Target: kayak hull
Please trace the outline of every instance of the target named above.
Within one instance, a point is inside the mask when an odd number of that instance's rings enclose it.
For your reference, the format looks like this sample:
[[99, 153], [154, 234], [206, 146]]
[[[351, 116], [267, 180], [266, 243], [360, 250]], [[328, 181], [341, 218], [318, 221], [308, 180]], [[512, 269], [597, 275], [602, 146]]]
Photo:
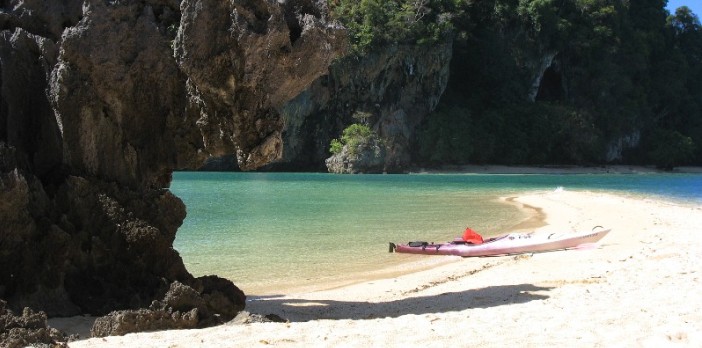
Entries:
[[609, 233], [611, 229], [601, 229], [592, 232], [551, 234], [519, 233], [514, 233], [488, 239], [483, 244], [470, 244], [457, 242], [437, 243], [429, 243], [415, 242], [407, 244], [391, 245], [391, 252], [430, 255], [452, 255], [466, 257], [493, 256], [540, 252], [577, 248], [587, 246], [597, 242]]

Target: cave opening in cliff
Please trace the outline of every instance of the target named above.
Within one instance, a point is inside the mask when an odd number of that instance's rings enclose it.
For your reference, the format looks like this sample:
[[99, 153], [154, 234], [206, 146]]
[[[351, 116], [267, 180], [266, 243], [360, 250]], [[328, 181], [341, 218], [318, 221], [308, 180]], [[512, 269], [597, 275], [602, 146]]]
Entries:
[[557, 60], [553, 60], [555, 61], [544, 71], [535, 100], [538, 101], [558, 101], [564, 99], [564, 92], [562, 75], [560, 67]]
[[289, 37], [291, 45], [295, 43], [302, 35], [304, 18], [307, 16], [312, 16], [316, 18], [320, 18], [321, 14], [315, 2], [307, 0], [292, 0], [284, 3], [284, 12], [285, 20], [289, 30]]
[[295, 43], [302, 35], [302, 27], [297, 17], [298, 16], [292, 15], [286, 15], [286, 23], [288, 27], [289, 31], [289, 37], [291, 45]]
[[290, 26], [289, 25], [289, 29], [290, 43], [293, 44], [301, 37], [302, 33], [302, 27], [295, 20], [296, 25]]

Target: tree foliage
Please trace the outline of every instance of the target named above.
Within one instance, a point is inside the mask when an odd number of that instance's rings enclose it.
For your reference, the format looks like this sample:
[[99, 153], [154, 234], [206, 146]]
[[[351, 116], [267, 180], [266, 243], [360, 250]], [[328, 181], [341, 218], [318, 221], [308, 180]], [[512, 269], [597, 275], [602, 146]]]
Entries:
[[659, 130], [654, 133], [652, 145], [649, 155], [654, 164], [659, 167], [665, 169], [673, 169], [674, 167], [687, 162], [694, 156], [695, 146], [691, 138], [683, 135], [677, 131], [665, 130]]
[[[437, 110], [426, 119], [416, 139], [416, 158], [427, 163], [484, 163], [527, 164], [560, 163], [588, 164], [615, 161], [626, 163], [656, 164], [662, 167], [702, 163], [702, 29], [698, 18], [685, 6], [671, 14], [665, 11], [665, 0], [617, 1], [613, 0], [483, 0], [472, 2], [468, 0], [453, 20], [456, 33], [449, 85]], [[625, 138], [640, 138], [634, 134], [642, 134], [640, 142], [616, 156], [617, 145]], [[538, 69], [547, 57], [553, 57], [545, 70]], [[530, 92], [536, 92], [535, 100], [529, 100]], [[460, 144], [451, 143], [459, 134]]]
[[333, 16], [340, 21], [349, 29], [352, 48], [357, 53], [362, 54], [375, 47], [385, 44], [429, 44], [437, 42], [451, 31], [452, 27], [451, 18], [456, 9], [457, 0], [332, 0], [329, 3]]
[[348, 151], [352, 156], [358, 152], [360, 146], [367, 144], [376, 143], [380, 142], [377, 134], [370, 129], [368, 125], [355, 123], [344, 129], [340, 138], [341, 139], [332, 139], [330, 146], [330, 152], [333, 154], [337, 154], [341, 152], [346, 145]]
[[436, 111], [425, 119], [413, 140], [414, 157], [417, 161], [433, 164], [462, 163], [494, 163], [517, 164], [566, 163], [583, 164], [619, 162], [624, 163], [655, 164], [663, 167], [702, 163], [702, 27], [698, 18], [687, 6], [670, 13], [665, 9], [666, 0], [386, 0], [332, 0], [329, 4], [334, 16], [350, 29], [352, 46], [359, 55], [387, 44], [432, 44], [452, 33], [454, 48], [449, 84]]

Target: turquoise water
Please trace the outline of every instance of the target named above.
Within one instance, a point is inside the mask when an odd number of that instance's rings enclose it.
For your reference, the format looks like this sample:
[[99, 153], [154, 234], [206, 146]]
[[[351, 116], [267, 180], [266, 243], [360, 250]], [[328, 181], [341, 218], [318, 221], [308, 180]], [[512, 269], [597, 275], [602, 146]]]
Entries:
[[377, 275], [397, 264], [414, 259], [409, 255], [388, 254], [388, 241], [404, 242], [412, 240], [446, 241], [460, 235], [467, 225], [486, 235], [502, 233], [529, 217], [527, 213], [498, 199], [504, 196], [516, 196], [526, 191], [553, 190], [560, 186], [566, 189], [607, 190], [642, 196], [660, 196], [693, 204], [702, 204], [702, 175], [683, 174], [667, 175], [449, 175], [441, 174], [399, 175], [337, 175], [317, 173], [226, 173], [176, 172], [170, 190], [186, 203], [188, 215], [177, 235], [174, 246], [181, 254], [188, 270], [195, 275], [215, 274], [232, 280], [248, 294], [265, 294], [280, 293], [295, 287], [337, 283]]

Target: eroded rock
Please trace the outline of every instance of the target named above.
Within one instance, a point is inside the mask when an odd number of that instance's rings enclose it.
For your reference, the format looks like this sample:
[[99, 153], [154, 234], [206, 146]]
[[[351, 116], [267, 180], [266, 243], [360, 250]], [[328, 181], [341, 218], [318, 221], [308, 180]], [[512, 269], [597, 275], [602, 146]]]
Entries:
[[[327, 18], [326, 2], [310, 0], [267, 1], [173, 0], [139, 0], [127, 1], [71, 0], [58, 2], [9, 0], [0, 5], [0, 239], [0, 297], [8, 300], [8, 308], [17, 311], [25, 307], [45, 311], [48, 316], [103, 315], [115, 310], [134, 311], [121, 314], [122, 331], [170, 326], [211, 325], [233, 318], [245, 305], [245, 295], [228, 280], [215, 277], [195, 278], [189, 274], [172, 242], [185, 216], [185, 205], [168, 191], [173, 169], [197, 169], [210, 157], [235, 154], [238, 168], [248, 171], [278, 161], [305, 161], [310, 158], [322, 165], [330, 139], [339, 135], [353, 111], [372, 109], [377, 130], [391, 141], [383, 168], [403, 164], [403, 144], [423, 113], [434, 106], [444, 82], [440, 64], [448, 59], [444, 51], [383, 51], [365, 61], [341, 59], [347, 52], [346, 30]], [[417, 101], [417, 91], [431, 96]]]
[[234, 318], [245, 307], [245, 297], [243, 292], [224, 279], [212, 276], [197, 279], [194, 283], [199, 290], [178, 282], [173, 282], [162, 300], [153, 302], [148, 309], [127, 310], [115, 311], [97, 319], [91, 331], [93, 337], [101, 337], [113, 335], [123, 335], [127, 333], [175, 329], [189, 329], [209, 326], [224, 323]]
[[7, 348], [18, 348], [22, 347], [44, 345], [54, 347], [67, 347], [66, 343], [69, 338], [57, 330], [52, 328], [48, 327], [46, 314], [42, 312], [35, 312], [29, 308], [25, 308], [20, 315], [15, 315], [12, 311], [7, 309], [5, 301], [0, 300], [0, 346]]
[[327, 168], [330, 173], [345, 174], [370, 173], [383, 173], [385, 169], [386, 159], [386, 149], [385, 144], [374, 137], [374, 138], [364, 141], [352, 148], [348, 144], [343, 147], [342, 151], [337, 154], [333, 155], [325, 161]]
[[328, 65], [346, 52], [346, 31], [335, 23], [328, 23], [322, 1], [318, 3], [308, 0], [287, 1], [282, 3], [259, 0], [244, 2], [225, 2], [215, 0], [185, 1], [181, 4], [182, 20], [175, 43], [175, 53], [180, 67], [188, 77], [189, 105], [188, 110], [201, 132], [204, 145], [213, 157], [233, 153], [237, 155], [238, 167], [245, 171], [255, 169], [281, 158], [283, 151], [282, 131], [285, 121], [279, 112], [282, 106], [308, 88], [316, 79], [328, 73]]

